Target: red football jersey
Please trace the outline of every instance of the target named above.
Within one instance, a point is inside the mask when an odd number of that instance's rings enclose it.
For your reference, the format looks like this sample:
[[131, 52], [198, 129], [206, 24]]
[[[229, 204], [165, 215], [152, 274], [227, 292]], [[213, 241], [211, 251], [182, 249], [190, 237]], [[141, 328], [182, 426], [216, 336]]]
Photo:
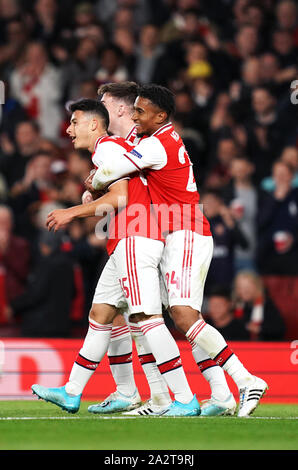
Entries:
[[192, 230], [203, 235], [211, 236], [210, 226], [199, 205], [199, 195], [193, 173], [193, 166], [183, 142], [181, 138], [175, 130], [171, 123], [169, 123], [158, 130], [151, 137], [143, 139], [136, 147], [125, 154], [128, 159], [132, 162], [139, 171], [143, 171], [148, 183], [148, 189], [151, 200], [157, 213], [162, 233], [183, 229]]
[[[156, 219], [155, 215], [151, 210], [151, 201], [146, 182], [137, 172], [135, 175], [131, 175], [128, 184], [128, 202], [126, 207], [111, 216], [108, 226], [108, 235], [107, 248], [108, 254], [112, 253], [121, 239], [131, 236], [141, 236], [158, 240], [163, 240]], [[93, 163], [96, 168], [100, 167], [100, 161], [103, 153], [109, 152], [110, 158], [114, 155], [121, 155], [121, 158], [125, 158], [123, 153], [132, 150], [132, 145], [129, 141], [117, 136], [104, 136], [96, 141], [95, 149], [92, 158]], [[135, 132], [130, 133], [131, 140], [135, 140]]]

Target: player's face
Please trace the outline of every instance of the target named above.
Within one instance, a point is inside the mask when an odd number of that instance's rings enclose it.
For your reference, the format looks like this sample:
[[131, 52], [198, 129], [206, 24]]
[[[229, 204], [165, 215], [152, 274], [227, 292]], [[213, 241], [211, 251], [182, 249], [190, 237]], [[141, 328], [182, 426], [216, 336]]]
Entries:
[[102, 104], [103, 103], [107, 110], [109, 114], [110, 123], [109, 124], [109, 130], [112, 134], [116, 133], [116, 128], [117, 130], [116, 124], [119, 117], [120, 107], [119, 101], [114, 98], [114, 97], [107, 93], [104, 93], [101, 99]]
[[75, 110], [71, 117], [70, 124], [66, 131], [72, 140], [75, 149], [88, 149], [90, 142], [90, 117], [86, 112], [79, 110]]
[[137, 129], [137, 136], [148, 135], [152, 135], [164, 122], [167, 116], [165, 112], [162, 111], [149, 100], [141, 97], [137, 97], [134, 106], [134, 112], [132, 118], [134, 122]]

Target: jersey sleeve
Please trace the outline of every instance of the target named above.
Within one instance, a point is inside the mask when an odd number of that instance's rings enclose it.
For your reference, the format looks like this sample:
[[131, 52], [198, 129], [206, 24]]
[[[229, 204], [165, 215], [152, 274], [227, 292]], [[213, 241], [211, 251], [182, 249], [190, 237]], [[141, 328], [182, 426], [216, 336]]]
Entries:
[[146, 168], [150, 168], [156, 170], [163, 168], [167, 162], [167, 155], [165, 149], [157, 138], [153, 137], [149, 137], [140, 142], [138, 145], [130, 150], [127, 150], [121, 146], [110, 142], [105, 142], [99, 145], [98, 149], [93, 157], [93, 162], [98, 168], [93, 178], [92, 183], [94, 189], [101, 189], [112, 183], [112, 182], [137, 171], [141, 171]]

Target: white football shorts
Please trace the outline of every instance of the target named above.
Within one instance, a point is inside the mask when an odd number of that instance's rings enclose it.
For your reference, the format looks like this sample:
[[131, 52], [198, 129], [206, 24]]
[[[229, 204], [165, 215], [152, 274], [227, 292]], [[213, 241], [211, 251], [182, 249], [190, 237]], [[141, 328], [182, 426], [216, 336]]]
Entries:
[[160, 289], [160, 276], [159, 267], [164, 247], [163, 242], [143, 237], [133, 236], [121, 240], [107, 262], [98, 281], [93, 299], [93, 304], [98, 304], [105, 303], [127, 312], [129, 315], [142, 312], [149, 315], [162, 313], [162, 309]]
[[212, 236], [203, 236], [195, 232], [188, 230], [182, 230], [171, 233], [167, 236], [160, 267], [163, 280], [161, 287], [162, 302], [165, 307], [178, 305], [190, 306], [200, 312], [203, 300], [204, 287], [213, 253], [213, 240]]

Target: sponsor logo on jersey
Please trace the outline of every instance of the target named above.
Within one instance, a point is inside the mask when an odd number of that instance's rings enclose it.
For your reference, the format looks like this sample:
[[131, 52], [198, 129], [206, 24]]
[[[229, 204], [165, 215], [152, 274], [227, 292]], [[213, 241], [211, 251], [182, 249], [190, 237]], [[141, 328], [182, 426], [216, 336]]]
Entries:
[[131, 154], [140, 159], [143, 157], [141, 154], [134, 149], [130, 151]]

